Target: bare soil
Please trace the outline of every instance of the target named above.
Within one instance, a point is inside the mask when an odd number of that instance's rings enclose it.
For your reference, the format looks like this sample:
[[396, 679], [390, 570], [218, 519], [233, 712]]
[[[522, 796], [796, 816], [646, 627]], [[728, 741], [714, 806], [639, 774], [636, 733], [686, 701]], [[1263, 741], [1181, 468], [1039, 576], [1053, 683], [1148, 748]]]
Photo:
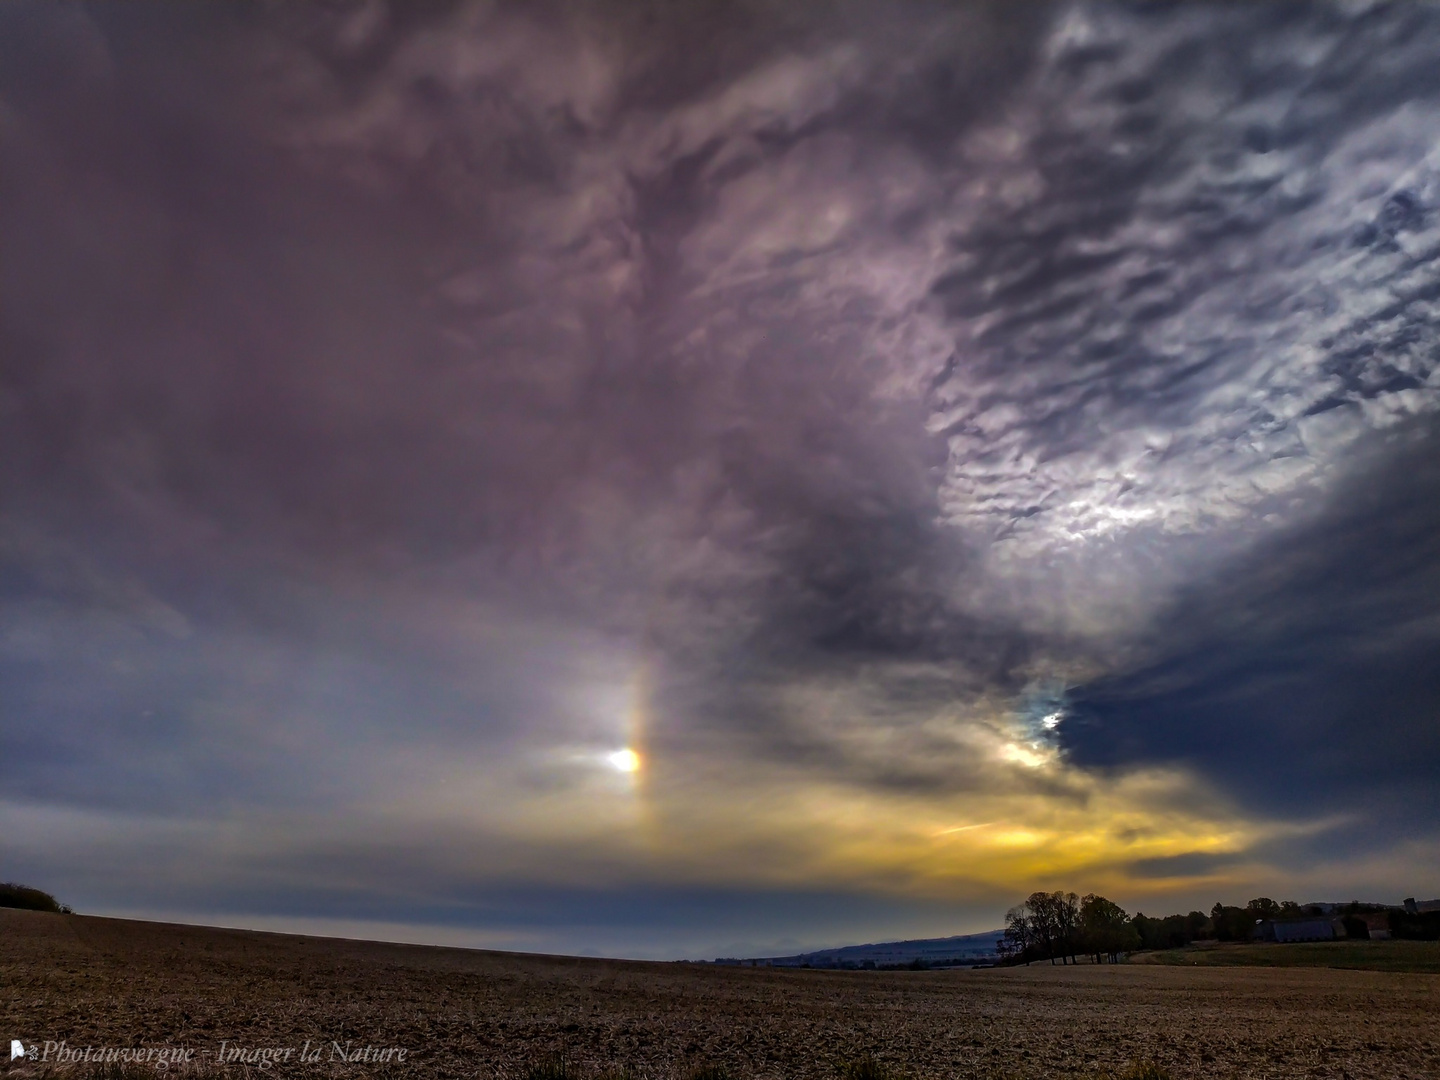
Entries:
[[[1086, 1077], [1153, 1060], [1178, 1078], [1440, 1078], [1440, 974], [1318, 969], [1144, 964], [923, 972], [833, 972], [594, 960], [385, 944], [0, 910], [0, 1040], [65, 1041], [70, 1048], [188, 1046], [196, 1051], [197, 1073], [213, 1072], [220, 1043], [247, 1048], [311, 1046], [325, 1050], [319, 1063], [271, 1069], [226, 1066], [227, 1076], [515, 1077], [536, 1062], [559, 1055], [583, 1072], [627, 1067], [660, 1080], [718, 1063], [734, 1077], [838, 1078], [842, 1064], [870, 1054], [909, 1078]], [[333, 1043], [407, 1049], [403, 1064], [331, 1062]], [[53, 1064], [0, 1060], [3, 1080], [64, 1075]]]

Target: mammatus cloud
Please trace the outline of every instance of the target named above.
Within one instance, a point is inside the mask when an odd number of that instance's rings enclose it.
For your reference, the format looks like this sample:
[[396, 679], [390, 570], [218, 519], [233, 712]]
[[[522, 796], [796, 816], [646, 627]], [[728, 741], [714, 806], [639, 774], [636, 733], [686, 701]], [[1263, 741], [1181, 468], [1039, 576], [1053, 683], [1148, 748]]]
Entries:
[[[953, 902], [983, 929], [1018, 891], [1049, 884], [1103, 888], [1120, 898], [1234, 889], [1278, 876], [1323, 890], [1360, 880], [1352, 848], [1398, 784], [1415, 801], [1402, 845], [1370, 862], [1376, 889], [1406, 891], [1433, 835], [1434, 714], [1428, 449], [1436, 398], [1437, 130], [1434, 13], [1386, 5], [1167, 10], [1128, 5], [847, 7], [362, 5], [267, 10], [12, 6], [0, 42], [0, 228], [8, 240], [0, 330], [0, 664], [7, 761], [5, 857], [73, 884], [81, 904], [277, 917], [460, 926], [532, 947], [677, 952], [793, 931], [796, 906], [833, 905], [836, 935], [876, 918], [903, 932]], [[662, 947], [577, 913], [643, 888], [677, 928]], [[91, 874], [102, 846], [144, 862], [145, 875]], [[724, 922], [721, 895], [759, 931]]]

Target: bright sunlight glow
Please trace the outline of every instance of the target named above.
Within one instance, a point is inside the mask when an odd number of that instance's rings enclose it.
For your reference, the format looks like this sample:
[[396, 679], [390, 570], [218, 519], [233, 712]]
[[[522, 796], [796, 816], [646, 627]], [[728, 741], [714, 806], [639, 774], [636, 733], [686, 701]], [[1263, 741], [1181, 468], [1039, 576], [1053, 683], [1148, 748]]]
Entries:
[[639, 755], [633, 750], [627, 747], [609, 754], [607, 759], [611, 766], [620, 772], [631, 773], [638, 771], [641, 763]]

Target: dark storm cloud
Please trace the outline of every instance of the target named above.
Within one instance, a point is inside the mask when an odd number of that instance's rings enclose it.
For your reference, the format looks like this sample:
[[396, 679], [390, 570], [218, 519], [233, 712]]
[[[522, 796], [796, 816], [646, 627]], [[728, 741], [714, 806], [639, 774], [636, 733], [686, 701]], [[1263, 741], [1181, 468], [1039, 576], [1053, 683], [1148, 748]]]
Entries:
[[1203, 876], [1232, 865], [1240, 860], [1235, 855], [1217, 855], [1205, 853], [1196, 853], [1140, 860], [1130, 865], [1129, 870], [1137, 876], [1158, 878]]
[[1440, 625], [1435, 600], [1440, 594], [1440, 477], [1433, 434], [1408, 431], [1384, 466], [1341, 490], [1331, 510], [1294, 531], [1269, 538], [1216, 579], [1186, 590], [1156, 618], [1146, 658], [1134, 668], [1077, 690], [1062, 739], [1076, 761], [1088, 765], [1132, 764], [1140, 760], [1182, 762], [1194, 766], [1264, 810], [1298, 817], [1317, 807], [1358, 811], [1397, 834], [1430, 831], [1437, 809], [1435, 779], [1440, 773], [1440, 728], [1435, 717], [1440, 694]]
[[[1015, 795], [1075, 807], [1095, 795], [1088, 778], [1046, 760], [1056, 742], [1097, 776], [1177, 761], [1277, 814], [1370, 806], [1400, 736], [1348, 737], [1368, 701], [1411, 724], [1405, 784], [1433, 776], [1434, 680], [1426, 681], [1424, 468], [1405, 465], [1398, 433], [1425, 428], [1435, 407], [1440, 229], [1440, 20], [1429, 8], [1353, 5], [1178, 7], [1107, 5], [392, 5], [376, 2], [309, 6], [8, 6], [0, 16], [0, 274], [0, 688], [11, 804], [34, 860], [48, 831], [79, 846], [100, 815], [152, 854], [177, 819], [216, 827], [260, 869], [343, 851], [333, 870], [361, 900], [416, 846], [467, 852], [512, 880], [538, 880], [509, 807], [553, 840], [557, 799], [631, 738], [656, 757], [647, 799], [733, 781], [834, 783], [889, 796]], [[1289, 758], [1277, 794], [1237, 735], [1273, 748], [1325, 731]], [[1378, 579], [1367, 543], [1411, 569]], [[449, 889], [432, 850], [415, 878]]]

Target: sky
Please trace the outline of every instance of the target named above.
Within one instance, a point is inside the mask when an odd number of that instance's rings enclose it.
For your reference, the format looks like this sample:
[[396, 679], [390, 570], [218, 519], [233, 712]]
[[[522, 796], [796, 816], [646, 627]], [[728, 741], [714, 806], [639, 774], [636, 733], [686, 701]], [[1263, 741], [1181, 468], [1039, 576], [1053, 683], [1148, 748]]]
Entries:
[[0, 873], [94, 913], [557, 953], [700, 959], [989, 929], [1034, 888], [1094, 891], [1152, 915], [1269, 895], [1306, 901], [1440, 896], [1440, 8], [1408, 4], [694, 2], [69, 4], [20, 1], [0, 7]]

